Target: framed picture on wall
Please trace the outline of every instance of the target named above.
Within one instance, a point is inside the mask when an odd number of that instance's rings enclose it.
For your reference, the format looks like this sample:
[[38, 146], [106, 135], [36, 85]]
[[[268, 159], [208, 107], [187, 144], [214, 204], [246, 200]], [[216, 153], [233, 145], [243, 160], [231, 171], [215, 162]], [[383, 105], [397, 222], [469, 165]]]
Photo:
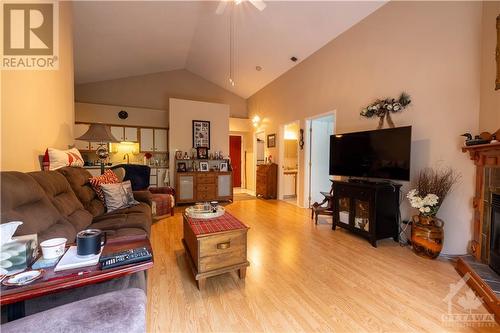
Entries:
[[267, 135], [267, 146], [268, 148], [272, 148], [276, 147], [276, 134], [269, 134], [271, 135]]
[[193, 145], [194, 148], [203, 147], [210, 149], [210, 121], [194, 120], [192, 122]]

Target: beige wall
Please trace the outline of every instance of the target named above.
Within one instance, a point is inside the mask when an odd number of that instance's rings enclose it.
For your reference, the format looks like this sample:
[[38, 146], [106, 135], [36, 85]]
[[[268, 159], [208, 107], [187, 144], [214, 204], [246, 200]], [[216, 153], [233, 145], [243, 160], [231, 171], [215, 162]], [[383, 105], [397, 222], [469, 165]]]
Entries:
[[59, 70], [48, 70], [32, 71], [28, 70], [8, 71], [2, 71], [1, 98], [1, 142], [1, 170], [8, 170], [31, 171], [40, 169], [38, 158], [49, 147], [65, 149], [73, 142], [74, 102], [73, 62], [72, 39], [72, 23], [71, 2], [60, 2], [59, 31], [59, 55], [60, 65]]
[[[295, 120], [300, 120], [303, 129], [305, 118], [330, 111], [337, 110], [336, 128], [338, 133], [376, 128], [377, 120], [362, 119], [358, 114], [361, 108], [379, 97], [396, 96], [404, 89], [412, 96], [413, 102], [410, 108], [401, 114], [396, 115], [392, 118], [398, 126], [413, 125], [411, 176], [412, 180], [422, 168], [428, 166], [452, 166], [462, 174], [462, 181], [447, 199], [439, 214], [444, 219], [446, 236], [443, 253], [464, 253], [471, 238], [472, 218], [471, 199], [473, 195], [474, 167], [467, 155], [461, 152], [460, 148], [463, 142], [459, 135], [465, 132], [477, 132], [479, 127], [480, 45], [482, 4], [462, 2], [391, 2], [386, 5], [344, 33], [288, 72], [248, 99], [249, 119], [258, 114], [263, 119], [262, 126], [267, 133], [279, 133], [280, 126]], [[403, 217], [408, 218], [414, 211], [409, 210], [406, 200], [403, 206]], [[299, 173], [299, 189], [303, 187], [305, 174]], [[279, 156], [276, 148], [268, 151], [275, 158]], [[303, 150], [299, 158], [299, 165], [304, 165]], [[304, 201], [303, 193], [299, 192], [300, 200]], [[409, 190], [407, 183], [403, 191]]]
[[[199, 120], [210, 121], [210, 152], [222, 151], [225, 157], [229, 155], [229, 106], [224, 104], [212, 103], [171, 98], [169, 108], [172, 112], [169, 113], [169, 120], [172, 125], [169, 131], [169, 150], [172, 156], [178, 150], [185, 152], [191, 150], [193, 146], [192, 137], [192, 120]], [[171, 182], [174, 183], [173, 174], [175, 159], [170, 157]]]
[[[125, 106], [108, 105], [85, 103], [77, 103], [75, 105], [75, 121], [86, 122], [99, 122], [111, 124], [134, 126], [157, 127], [168, 127], [168, 112], [164, 110], [131, 107]], [[117, 114], [122, 110], [128, 111], [128, 119], [120, 119]]]
[[247, 111], [246, 100], [186, 70], [171, 71], [131, 77], [107, 81], [86, 84], [76, 85], [75, 90], [75, 101], [80, 102], [115, 105], [168, 110], [170, 98], [197, 100], [207, 102], [226, 104], [230, 106], [230, 116], [240, 118], [247, 118]]
[[480, 131], [484, 131], [493, 132], [500, 128], [500, 90], [495, 90], [496, 67], [495, 52], [497, 41], [496, 18], [500, 13], [500, 1], [484, 1], [483, 6], [482, 39], [482, 57], [481, 80], [481, 106], [479, 127]]

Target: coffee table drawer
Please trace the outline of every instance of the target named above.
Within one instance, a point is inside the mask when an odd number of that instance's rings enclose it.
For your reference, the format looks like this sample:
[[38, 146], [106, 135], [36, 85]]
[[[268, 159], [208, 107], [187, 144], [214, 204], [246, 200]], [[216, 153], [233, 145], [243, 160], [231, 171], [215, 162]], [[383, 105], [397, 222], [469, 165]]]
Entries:
[[239, 249], [233, 249], [232, 251], [224, 253], [220, 253], [216, 255], [200, 258], [198, 270], [201, 272], [206, 272], [225, 267], [246, 262], [246, 250], [240, 247]]
[[211, 256], [223, 254], [228, 253], [237, 252], [242, 249], [245, 250], [246, 248], [246, 230], [242, 231], [220, 234], [222, 235], [215, 235], [199, 239], [199, 252], [201, 258]]

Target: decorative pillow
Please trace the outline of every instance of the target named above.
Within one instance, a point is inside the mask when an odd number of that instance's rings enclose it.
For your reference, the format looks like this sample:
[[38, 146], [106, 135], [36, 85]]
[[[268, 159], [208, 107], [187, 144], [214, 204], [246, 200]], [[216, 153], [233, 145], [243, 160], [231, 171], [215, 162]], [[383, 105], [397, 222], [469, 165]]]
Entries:
[[55, 170], [66, 166], [77, 167], [83, 167], [84, 163], [83, 159], [80, 153], [77, 148], [72, 148], [68, 150], [61, 150], [53, 148], [47, 148], [45, 155], [43, 159], [43, 170]]
[[115, 184], [102, 184], [101, 188], [105, 196], [105, 202], [107, 207], [108, 213], [118, 209], [127, 208], [131, 206], [139, 204], [139, 202], [135, 200], [133, 195], [131, 183], [129, 180], [124, 182]]
[[113, 171], [109, 170], [106, 170], [102, 175], [89, 178], [89, 181], [92, 187], [96, 193], [99, 199], [105, 204], [105, 198], [104, 194], [102, 190], [102, 185], [107, 184], [114, 184], [119, 183], [119, 180]]

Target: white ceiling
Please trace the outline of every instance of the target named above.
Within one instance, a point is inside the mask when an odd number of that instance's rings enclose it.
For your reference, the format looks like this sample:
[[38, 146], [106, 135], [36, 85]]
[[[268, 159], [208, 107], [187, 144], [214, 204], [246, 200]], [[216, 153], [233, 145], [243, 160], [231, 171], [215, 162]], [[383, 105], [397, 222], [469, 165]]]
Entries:
[[[228, 82], [229, 60], [229, 5], [222, 16], [214, 14], [218, 2], [204, 1], [191, 2], [167, 1], [135, 2], [124, 1], [96, 2], [83, 1], [74, 3], [74, 28], [75, 82], [79, 84], [184, 68], [245, 98], [250, 96], [295, 65], [289, 58], [295, 55], [301, 61], [384, 4], [378, 1], [325, 1], [311, 2], [266, 0], [267, 8], [260, 13], [248, 1], [234, 7], [236, 56], [235, 61], [235, 76], [236, 84], [233, 88]], [[256, 71], [255, 66], [261, 66], [263, 71]]]

